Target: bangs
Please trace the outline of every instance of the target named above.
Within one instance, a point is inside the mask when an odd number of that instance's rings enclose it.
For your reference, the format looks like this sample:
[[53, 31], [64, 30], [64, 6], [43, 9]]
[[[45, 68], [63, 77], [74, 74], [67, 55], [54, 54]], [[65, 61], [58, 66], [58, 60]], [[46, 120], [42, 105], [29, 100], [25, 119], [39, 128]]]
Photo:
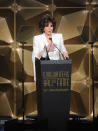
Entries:
[[49, 25], [50, 22], [53, 27], [53, 23], [50, 21], [48, 21], [44, 23], [44, 26], [46, 27], [50, 26]]

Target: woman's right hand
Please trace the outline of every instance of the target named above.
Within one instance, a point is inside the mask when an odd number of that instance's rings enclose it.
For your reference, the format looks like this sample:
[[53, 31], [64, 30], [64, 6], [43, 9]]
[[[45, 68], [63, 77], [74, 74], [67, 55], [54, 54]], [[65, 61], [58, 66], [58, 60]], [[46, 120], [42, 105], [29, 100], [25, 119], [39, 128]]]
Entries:
[[43, 52], [44, 51], [41, 51], [36, 55], [40, 58], [42, 56]]

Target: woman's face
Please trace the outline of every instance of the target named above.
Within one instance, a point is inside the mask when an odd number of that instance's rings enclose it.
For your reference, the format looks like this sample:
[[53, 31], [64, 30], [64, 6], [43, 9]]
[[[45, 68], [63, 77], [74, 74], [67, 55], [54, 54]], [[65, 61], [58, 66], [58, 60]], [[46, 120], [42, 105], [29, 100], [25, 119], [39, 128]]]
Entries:
[[53, 25], [50, 21], [49, 23], [45, 25], [44, 29], [44, 33], [49, 36], [50, 36], [53, 31]]

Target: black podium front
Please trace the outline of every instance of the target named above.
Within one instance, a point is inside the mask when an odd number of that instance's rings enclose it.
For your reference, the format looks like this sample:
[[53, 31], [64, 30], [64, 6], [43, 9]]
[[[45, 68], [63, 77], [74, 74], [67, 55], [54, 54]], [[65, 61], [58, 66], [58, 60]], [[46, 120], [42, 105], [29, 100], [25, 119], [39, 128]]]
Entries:
[[37, 95], [37, 99], [38, 113], [39, 119], [43, 120], [44, 119], [48, 119], [48, 126], [49, 130], [55, 130], [53, 131], [58, 130], [60, 131], [65, 130], [66, 126], [66, 121], [67, 121], [69, 117], [70, 105], [70, 97], [71, 79], [71, 71], [72, 61], [71, 59], [65, 60], [42, 60], [36, 59], [35, 63], [36, 67], [36, 81]]

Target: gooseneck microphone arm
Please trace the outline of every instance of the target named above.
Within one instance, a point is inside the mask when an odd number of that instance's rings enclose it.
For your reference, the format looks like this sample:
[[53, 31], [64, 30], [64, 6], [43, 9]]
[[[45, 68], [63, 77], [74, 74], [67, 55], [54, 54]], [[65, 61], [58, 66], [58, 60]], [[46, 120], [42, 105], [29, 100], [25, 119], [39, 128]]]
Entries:
[[47, 48], [46, 47], [46, 51], [47, 57], [46, 55], [46, 60], [50, 60], [49, 57]]
[[50, 41], [51, 39], [51, 41], [56, 48], [57, 48], [59, 52], [62, 56], [64, 60], [65, 60], [64, 56], [59, 48], [52, 42], [52, 38], [49, 38]]

